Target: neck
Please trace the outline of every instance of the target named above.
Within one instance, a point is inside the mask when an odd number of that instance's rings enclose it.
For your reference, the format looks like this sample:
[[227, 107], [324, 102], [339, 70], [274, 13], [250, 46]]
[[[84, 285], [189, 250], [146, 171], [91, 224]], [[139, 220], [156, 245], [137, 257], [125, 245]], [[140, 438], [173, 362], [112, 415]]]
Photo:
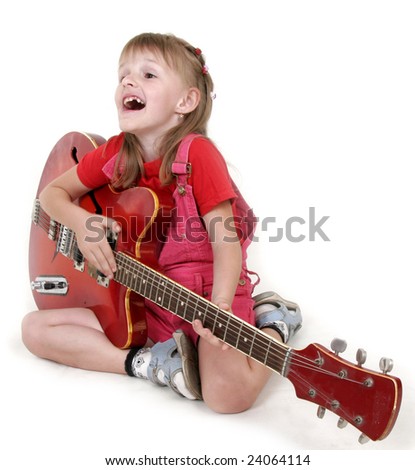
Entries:
[[159, 158], [159, 153], [156, 148], [156, 140], [153, 138], [144, 138], [141, 136], [136, 134], [137, 138], [139, 139], [140, 143], [143, 153], [143, 158], [144, 162], [150, 162], [155, 160]]

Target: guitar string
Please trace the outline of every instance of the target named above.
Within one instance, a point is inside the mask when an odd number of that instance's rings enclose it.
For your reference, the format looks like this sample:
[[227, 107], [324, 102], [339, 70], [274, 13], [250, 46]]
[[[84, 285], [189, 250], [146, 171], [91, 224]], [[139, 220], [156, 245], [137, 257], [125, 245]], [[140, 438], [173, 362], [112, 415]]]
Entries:
[[[246, 342], [246, 333], [251, 333], [256, 342], [256, 352], [261, 352], [262, 356], [254, 357], [252, 354], [253, 344], [249, 349], [249, 353], [241, 347], [240, 348], [244, 354], [263, 363], [267, 366], [281, 373], [283, 367], [285, 362], [330, 375], [337, 376], [337, 374], [327, 371], [310, 359], [301, 355], [293, 349], [284, 347], [276, 342], [264, 337], [262, 333], [251, 325], [243, 322], [240, 327], [232, 325], [231, 316], [212, 304], [207, 303], [207, 309], [203, 315], [216, 326], [218, 316], [224, 313], [225, 317], [221, 319], [223, 323], [226, 323], [225, 334], [229, 338], [229, 342], [233, 341], [233, 346], [239, 345], [242, 332], [245, 333], [243, 341]], [[118, 261], [125, 261], [125, 267], [137, 272], [135, 274], [138, 279], [140, 267], [142, 272], [153, 285], [158, 281], [159, 285], [156, 289], [162, 289], [166, 292], [166, 285], [163, 285], [147, 266], [135, 260], [125, 256], [120, 256]], [[50, 217], [39, 206], [38, 219], [37, 224], [49, 234], [49, 228], [51, 221]], [[198, 295], [190, 291], [183, 289], [188, 295], [188, 299], [186, 303], [186, 311], [189, 306], [195, 310], [199, 303], [198, 298], [195, 301], [193, 297]], [[176, 302], [180, 302], [180, 292], [178, 296], [174, 295], [176, 283], [167, 278], [163, 278], [162, 282], [166, 282], [167, 288], [171, 291], [171, 295]], [[216, 310], [213, 314], [209, 312], [208, 308]], [[124, 255], [120, 252], [115, 252], [116, 255]], [[61, 224], [55, 222], [60, 229]], [[259, 360], [259, 357], [263, 357], [264, 361]], [[139, 263], [139, 268], [133, 264]], [[191, 321], [184, 317], [186, 321], [191, 322]]]
[[[242, 327], [245, 328], [244, 333], [247, 333], [246, 328], [251, 330], [258, 346], [264, 347], [265, 355], [267, 359], [266, 365], [271, 367], [272, 363], [268, 360], [274, 358], [280, 369], [289, 354], [291, 356], [290, 363], [304, 368], [335, 377], [345, 381], [356, 383], [362, 383], [347, 377], [341, 377], [336, 373], [325, 369], [320, 365], [316, 365], [315, 361], [304, 356], [298, 353], [294, 350], [287, 349], [286, 353], [282, 352], [283, 347], [277, 343], [273, 339], [269, 340], [261, 335], [258, 330], [251, 325], [244, 323], [241, 327], [237, 327], [233, 329], [237, 339], [234, 344], [237, 344], [241, 335]], [[160, 274], [151, 269], [139, 262], [139, 269], [134, 266], [137, 262], [136, 260], [131, 260], [127, 258], [126, 266], [130, 271], [135, 269], [137, 274], [136, 279], [139, 280], [143, 275], [144, 274], [156, 290], [160, 289], [165, 292], [170, 289], [170, 296], [175, 297], [175, 283], [167, 278], [161, 282], [159, 280]], [[188, 290], [185, 295], [188, 297], [186, 308], [189, 307], [197, 311], [198, 301], [198, 295]], [[231, 317], [227, 312], [221, 310], [216, 306], [212, 304], [208, 304], [214, 311], [209, 319], [215, 319], [219, 313], [223, 313], [224, 317]], [[232, 323], [228, 323], [226, 333], [233, 328]], [[175, 300], [180, 301], [180, 292]], [[178, 290], [183, 289], [181, 285], [177, 285]], [[206, 314], [209, 318], [210, 313], [206, 310]], [[261, 345], [261, 338], [265, 341]], [[273, 347], [277, 351], [269, 349]], [[162, 308], [166, 306], [161, 303]], [[225, 318], [224, 322], [228, 321]], [[155, 285], [157, 281], [158, 285]]]
[[[319, 401], [315, 403], [317, 404], [321, 403], [324, 407], [337, 414], [353, 425], [355, 425], [355, 417], [343, 406], [341, 402], [332, 399], [332, 397], [325, 392], [318, 388], [317, 390]], [[311, 398], [311, 396], [309, 393], [310, 390], [316, 390], [315, 385], [306, 380], [295, 371], [293, 371], [290, 378], [297, 383], [297, 387], [301, 387], [302, 389], [307, 391], [307, 395]], [[352, 382], [357, 382], [355, 381], [349, 381]]]
[[[256, 341], [256, 349], [261, 351], [263, 357], [267, 359], [266, 365], [270, 367], [277, 365], [280, 370], [286, 360], [296, 365], [303, 366], [316, 371], [323, 371], [330, 374], [330, 372], [323, 369], [315, 364], [313, 360], [300, 355], [289, 348], [284, 352], [285, 347], [272, 340], [267, 338], [258, 330], [251, 325], [243, 323], [241, 327], [234, 327], [231, 321], [226, 326], [226, 334], [231, 333], [229, 342], [234, 345], [239, 345], [242, 329], [245, 334], [249, 328]], [[174, 292], [175, 282], [167, 279], [162, 282], [158, 281], [159, 273], [155, 279], [151, 269], [144, 265], [135, 266], [137, 260], [131, 260], [122, 256], [119, 257], [120, 265], [125, 264], [129, 271], [136, 271], [132, 273], [138, 282], [143, 280], [152, 282], [155, 290], [161, 289], [166, 292], [178, 302], [180, 302], [180, 292], [177, 297]], [[214, 323], [218, 313], [223, 312], [227, 318], [233, 318], [212, 304], [206, 304], [216, 311], [212, 314], [206, 309], [205, 316]], [[196, 311], [198, 306], [198, 300], [195, 301], [191, 296], [195, 294], [190, 291], [185, 293], [188, 297], [186, 308], [190, 307]], [[258, 359], [247, 353], [243, 350], [244, 353], [255, 359]], [[154, 286], [155, 280], [159, 284]], [[146, 279], [142, 279], [144, 274]], [[162, 303], [161, 307], [166, 307]], [[153, 301], [158, 299], [151, 298]], [[288, 359], [288, 355], [292, 356]], [[223, 320], [224, 323], [228, 320]]]
[[[314, 361], [301, 355], [294, 351], [288, 349], [286, 353], [282, 352], [283, 347], [279, 345], [273, 340], [266, 339], [261, 343], [262, 336], [260, 332], [250, 324], [244, 324], [240, 327], [233, 328], [232, 322], [226, 326], [226, 335], [229, 331], [234, 334], [229, 341], [233, 346], [239, 345], [242, 327], [245, 328], [244, 334], [248, 332], [245, 330], [250, 328], [256, 342], [256, 349], [262, 350], [262, 354], [256, 357], [240, 348], [245, 354], [257, 360], [261, 357], [267, 360], [261, 362], [280, 373], [285, 361], [297, 366], [335, 377], [339, 377], [337, 373], [326, 370], [320, 366], [317, 366]], [[149, 288], [169, 293], [169, 297], [173, 297], [179, 302], [181, 298], [180, 294], [175, 296], [175, 285], [174, 281], [167, 280], [162, 282], [158, 281], [159, 273], [153, 274], [151, 270], [146, 266], [141, 264], [141, 271], [133, 265], [137, 262], [133, 259], [131, 263], [127, 261], [126, 265], [130, 272], [136, 270], [136, 281], [141, 282], [144, 275], [153, 285]], [[185, 295], [187, 296], [186, 309], [189, 307], [197, 311], [198, 301], [193, 299], [194, 293], [188, 291]], [[206, 311], [205, 315], [211, 320], [216, 318], [218, 313], [222, 312], [227, 318], [229, 313], [221, 311], [218, 307], [211, 305], [214, 312]], [[360, 383], [345, 377], [340, 377], [351, 382]], [[164, 307], [162, 302], [155, 302]], [[169, 285], [170, 281], [173, 286]], [[181, 289], [181, 286], [176, 287]], [[290, 359], [287, 358], [290, 354]], [[158, 285], [155, 285], [157, 281]]]
[[[127, 278], [130, 273], [134, 278], [135, 284], [140, 283], [142, 288], [134, 286], [138, 292], [163, 307], [168, 308], [172, 304], [178, 309], [182, 306], [184, 311], [179, 316], [190, 322], [197, 317], [196, 312], [200, 311], [199, 300], [197, 295], [196, 300], [191, 296], [195, 293], [186, 290], [167, 279], [163, 279], [159, 280], [159, 276], [156, 277], [144, 264], [138, 267], [122, 256], [117, 257], [119, 267], [128, 267]], [[217, 307], [203, 299], [206, 303], [205, 308], [205, 312], [200, 316], [203, 316], [206, 324], [206, 319], [213, 322], [213, 328], [217, 325], [226, 326], [223, 330], [233, 345], [237, 345], [247, 332], [242, 330], [247, 328], [248, 324], [242, 324], [237, 330], [233, 328], [232, 319], [228, 314], [226, 319], [220, 318], [218, 320], [218, 315], [221, 311]], [[167, 294], [169, 301], [169, 305], [165, 305], [157, 296], [158, 291], [162, 291], [163, 295]], [[146, 292], [148, 282], [150, 290], [156, 290], [156, 295], [152, 291], [148, 296]], [[212, 315], [209, 309], [216, 309], [216, 315]], [[194, 312], [189, 320], [189, 315], [188, 308]], [[127, 284], [130, 288], [132, 283], [127, 281]], [[231, 333], [235, 333], [234, 337], [230, 337]], [[258, 335], [258, 329], [254, 332]], [[175, 291], [179, 289], [178, 295]]]

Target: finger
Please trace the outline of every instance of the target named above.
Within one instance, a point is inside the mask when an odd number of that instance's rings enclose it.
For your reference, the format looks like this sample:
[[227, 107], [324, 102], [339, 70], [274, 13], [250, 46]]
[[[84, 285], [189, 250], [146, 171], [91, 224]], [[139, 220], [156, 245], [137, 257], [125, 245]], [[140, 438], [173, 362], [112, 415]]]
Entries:
[[228, 303], [220, 302], [217, 304], [218, 306], [221, 310], [230, 311], [231, 309], [230, 305]]
[[193, 327], [196, 333], [202, 338], [210, 344], [214, 346], [221, 346], [223, 343], [220, 339], [213, 335], [213, 334], [210, 329], [203, 327], [203, 323], [199, 320], [194, 320], [193, 325]]
[[103, 223], [104, 226], [108, 228], [112, 231], [116, 233], [119, 233], [121, 230], [121, 226], [118, 222], [111, 218], [104, 218]]
[[116, 270], [116, 264], [111, 249], [103, 249], [97, 246], [92, 250], [87, 258], [90, 263], [96, 267], [101, 273], [110, 278], [113, 278], [113, 274]]

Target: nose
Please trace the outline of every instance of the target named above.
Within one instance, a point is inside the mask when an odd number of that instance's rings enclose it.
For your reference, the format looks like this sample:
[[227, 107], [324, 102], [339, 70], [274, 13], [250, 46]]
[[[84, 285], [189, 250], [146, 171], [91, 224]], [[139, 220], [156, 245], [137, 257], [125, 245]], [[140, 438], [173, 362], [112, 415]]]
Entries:
[[125, 87], [132, 87], [137, 86], [138, 82], [138, 80], [131, 74], [127, 74], [129, 75], [124, 76], [121, 82], [121, 84]]

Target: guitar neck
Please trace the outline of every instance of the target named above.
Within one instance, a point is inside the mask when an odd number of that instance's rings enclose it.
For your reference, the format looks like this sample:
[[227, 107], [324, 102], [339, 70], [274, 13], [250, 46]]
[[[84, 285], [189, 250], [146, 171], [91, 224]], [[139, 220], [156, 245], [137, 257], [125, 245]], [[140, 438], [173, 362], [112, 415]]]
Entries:
[[211, 330], [214, 335], [229, 345], [285, 377], [289, 361], [291, 349], [283, 344], [227, 311], [221, 309], [211, 302], [140, 262], [140, 261], [120, 252], [115, 252], [117, 267], [114, 279], [145, 298], [150, 300], [161, 307], [190, 323], [199, 318], [203, 325]]
[[[286, 376], [288, 372], [292, 349], [229, 312], [222, 310], [210, 301], [200, 296], [125, 253], [113, 249], [117, 267], [114, 280], [191, 324], [196, 319], [200, 319], [203, 325], [211, 330], [213, 334], [227, 344], [268, 367], [281, 375]], [[73, 260], [75, 269], [83, 270], [84, 259], [78, 248], [74, 232], [65, 226], [51, 220], [36, 199], [32, 216], [33, 222], [41, 227], [47, 232], [50, 239], [56, 242], [56, 251]], [[95, 275], [99, 283], [104, 286], [108, 286], [108, 280], [95, 270]]]

